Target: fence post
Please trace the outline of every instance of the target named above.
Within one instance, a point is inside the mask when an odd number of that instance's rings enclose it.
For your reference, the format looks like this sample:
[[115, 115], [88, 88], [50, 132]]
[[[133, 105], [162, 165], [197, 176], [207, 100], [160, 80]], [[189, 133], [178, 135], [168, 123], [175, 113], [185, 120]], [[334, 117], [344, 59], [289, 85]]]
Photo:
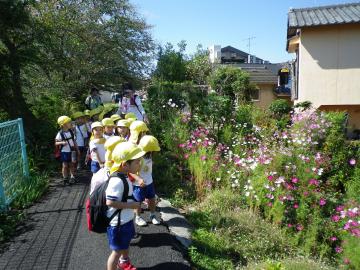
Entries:
[[25, 177], [28, 177], [29, 175], [29, 168], [27, 156], [25, 138], [23, 125], [23, 121], [22, 118], [18, 118], [18, 125], [20, 138], [20, 142], [22, 151], [23, 169], [23, 173]]
[[4, 193], [3, 181], [0, 173], [0, 211], [5, 209], [7, 208], [6, 204], [5, 191]]

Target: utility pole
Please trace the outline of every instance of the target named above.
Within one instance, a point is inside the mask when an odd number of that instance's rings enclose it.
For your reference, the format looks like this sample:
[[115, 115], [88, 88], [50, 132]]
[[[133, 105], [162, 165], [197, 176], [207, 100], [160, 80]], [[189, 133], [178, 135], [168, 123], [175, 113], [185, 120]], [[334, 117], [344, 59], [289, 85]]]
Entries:
[[244, 41], [248, 41], [248, 45], [247, 46], [249, 50], [249, 55], [251, 55], [251, 40], [255, 39], [257, 37], [251, 36], [253, 37], [249, 37], [245, 39], [244, 40]]

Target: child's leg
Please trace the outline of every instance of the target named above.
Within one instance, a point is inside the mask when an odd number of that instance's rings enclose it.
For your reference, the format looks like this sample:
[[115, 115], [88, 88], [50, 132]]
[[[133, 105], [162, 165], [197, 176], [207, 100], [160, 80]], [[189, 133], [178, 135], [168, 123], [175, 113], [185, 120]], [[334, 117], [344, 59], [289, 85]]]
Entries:
[[67, 179], [69, 176], [69, 163], [65, 162], [63, 162], [62, 165], [62, 174], [64, 179]]
[[107, 264], [107, 270], [116, 270], [117, 268], [117, 264], [119, 260], [121, 255], [121, 251], [117, 251], [113, 250], [108, 259]]
[[155, 197], [151, 199], [148, 199], [149, 205], [149, 207], [151, 214], [155, 213], [156, 209], [156, 199]]
[[70, 169], [72, 179], [74, 176], [75, 178], [76, 170], [76, 164], [78, 163], [71, 162], [70, 165]]

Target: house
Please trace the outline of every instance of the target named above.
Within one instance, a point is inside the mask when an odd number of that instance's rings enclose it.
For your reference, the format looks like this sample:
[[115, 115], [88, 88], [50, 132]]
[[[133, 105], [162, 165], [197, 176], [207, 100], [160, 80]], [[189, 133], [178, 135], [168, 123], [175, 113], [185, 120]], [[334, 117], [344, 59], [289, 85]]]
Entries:
[[266, 61], [253, 55], [251, 55], [247, 53], [235, 48], [231, 46], [227, 46], [223, 48], [222, 49], [220, 45], [213, 45], [208, 48], [209, 50], [210, 63], [225, 64], [229, 64], [250, 63], [261, 64], [268, 63], [268, 61]]
[[288, 14], [287, 43], [286, 48], [288, 52], [296, 54], [296, 59], [291, 69], [292, 75], [292, 98], [296, 104], [305, 101], [311, 101], [314, 107], [323, 110], [346, 111], [348, 114], [348, 129], [357, 132], [360, 128], [360, 3], [355, 3], [298, 9], [290, 9]]
[[250, 81], [258, 86], [258, 89], [252, 95], [252, 100], [255, 105], [260, 108], [267, 109], [272, 102], [277, 99], [283, 99], [287, 100], [292, 105], [289, 83], [290, 84], [288, 73], [287, 63], [281, 63], [279, 64], [240, 64], [236, 66], [250, 74]]
[[260, 58], [242, 51], [231, 46], [227, 46], [223, 48], [219, 45], [213, 45], [209, 47], [209, 54], [210, 62], [215, 65], [230, 65], [241, 69], [249, 73], [250, 77], [250, 81], [258, 86], [257, 90], [252, 93], [252, 100], [255, 105], [266, 110], [272, 102], [277, 99], [285, 99], [292, 105], [290, 89], [291, 82], [289, 74], [289, 69], [290, 65], [288, 63], [272, 64]]

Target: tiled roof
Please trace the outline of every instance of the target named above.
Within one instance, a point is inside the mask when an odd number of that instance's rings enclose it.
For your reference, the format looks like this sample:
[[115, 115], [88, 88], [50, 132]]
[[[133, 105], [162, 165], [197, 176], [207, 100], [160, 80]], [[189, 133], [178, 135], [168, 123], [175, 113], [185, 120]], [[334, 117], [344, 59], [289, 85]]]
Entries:
[[278, 74], [273, 71], [264, 65], [258, 65], [258, 67], [255, 67], [255, 65], [250, 66], [246, 67], [244, 63], [241, 67], [241, 69], [249, 73], [250, 77], [250, 81], [254, 83], [271, 84], [277, 84], [278, 80]]
[[318, 26], [325, 25], [347, 24], [354, 23], [360, 23], [360, 2], [355, 3], [351, 3], [338, 5], [324, 6], [310, 8], [294, 9], [290, 9], [288, 16], [288, 36], [294, 35], [297, 28]]

